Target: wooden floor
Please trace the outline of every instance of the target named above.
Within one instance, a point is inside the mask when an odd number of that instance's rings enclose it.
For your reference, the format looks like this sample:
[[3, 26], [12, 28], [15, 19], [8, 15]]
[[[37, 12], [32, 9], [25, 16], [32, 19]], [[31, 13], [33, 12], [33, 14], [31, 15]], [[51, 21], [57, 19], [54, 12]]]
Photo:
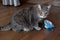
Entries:
[[52, 21], [55, 26], [56, 27], [54, 32], [48, 31], [50, 30], [43, 29], [40, 31], [36, 31], [36, 30], [28, 32], [20, 32], [22, 31], [18, 32], [10, 31], [4, 32], [0, 32], [0, 40], [60, 40], [60, 7], [55, 7], [53, 6], [51, 10], [51, 12], [49, 16], [46, 18]]

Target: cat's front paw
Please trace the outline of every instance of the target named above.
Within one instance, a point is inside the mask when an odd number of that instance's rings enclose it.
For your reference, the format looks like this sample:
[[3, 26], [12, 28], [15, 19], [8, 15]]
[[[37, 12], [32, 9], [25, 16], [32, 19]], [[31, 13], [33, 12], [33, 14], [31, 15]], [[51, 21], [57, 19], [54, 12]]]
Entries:
[[41, 28], [37, 26], [36, 28], [34, 25], [34, 29], [39, 30], [41, 30]]

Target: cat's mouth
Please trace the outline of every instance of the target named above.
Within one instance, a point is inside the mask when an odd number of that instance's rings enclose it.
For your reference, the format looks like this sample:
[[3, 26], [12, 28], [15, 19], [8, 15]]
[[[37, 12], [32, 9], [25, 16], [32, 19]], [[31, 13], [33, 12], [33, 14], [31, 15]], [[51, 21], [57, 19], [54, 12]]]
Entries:
[[41, 16], [41, 15], [38, 17], [43, 18], [41, 19], [48, 17], [46, 16]]
[[40, 14], [38, 14], [38, 17], [44, 19], [42, 18], [46, 18], [48, 14], [43, 12]]
[[39, 21], [47, 17], [48, 16], [38, 15], [39, 19], [38, 18]]

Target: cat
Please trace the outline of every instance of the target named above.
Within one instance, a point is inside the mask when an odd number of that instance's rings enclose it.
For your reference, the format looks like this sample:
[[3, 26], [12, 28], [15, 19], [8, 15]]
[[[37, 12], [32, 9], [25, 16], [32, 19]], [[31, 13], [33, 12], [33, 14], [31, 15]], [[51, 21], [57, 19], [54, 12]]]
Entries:
[[[51, 5], [45, 5], [45, 4], [40, 5], [40, 4], [37, 4], [27, 8], [25, 8], [18, 11], [16, 13], [12, 15], [11, 23], [10, 26], [6, 26], [6, 28], [4, 27], [0, 29], [3, 30], [3, 31], [6, 30], [6, 31], [12, 29], [13, 31], [20, 31], [20, 30], [23, 30], [23, 31], [30, 31], [34, 29], [36, 29], [36, 30], [41, 30], [41, 28], [38, 26], [38, 22], [40, 22], [43, 19], [46, 18], [49, 13], [49, 11], [51, 7]], [[7, 27], [8, 27], [8, 28]], [[4, 28], [5, 28], [5, 29]], [[6, 28], [7, 28], [7, 29]]]

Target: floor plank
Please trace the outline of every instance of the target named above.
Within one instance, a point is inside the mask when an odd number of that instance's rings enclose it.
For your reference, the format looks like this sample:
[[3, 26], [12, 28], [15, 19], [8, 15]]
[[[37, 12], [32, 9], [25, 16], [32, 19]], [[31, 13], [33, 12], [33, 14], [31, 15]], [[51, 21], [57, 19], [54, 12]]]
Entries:
[[51, 9], [50, 15], [46, 18], [50, 20], [51, 20], [55, 26], [56, 27], [54, 32], [52, 32], [48, 30], [44, 29], [40, 31], [36, 31], [36, 30], [28, 32], [24, 32], [20, 31], [21, 32], [15, 32], [11, 30], [11, 31], [4, 32], [0, 32], [0, 40], [60, 40], [60, 7], [55, 7], [54, 5]]

